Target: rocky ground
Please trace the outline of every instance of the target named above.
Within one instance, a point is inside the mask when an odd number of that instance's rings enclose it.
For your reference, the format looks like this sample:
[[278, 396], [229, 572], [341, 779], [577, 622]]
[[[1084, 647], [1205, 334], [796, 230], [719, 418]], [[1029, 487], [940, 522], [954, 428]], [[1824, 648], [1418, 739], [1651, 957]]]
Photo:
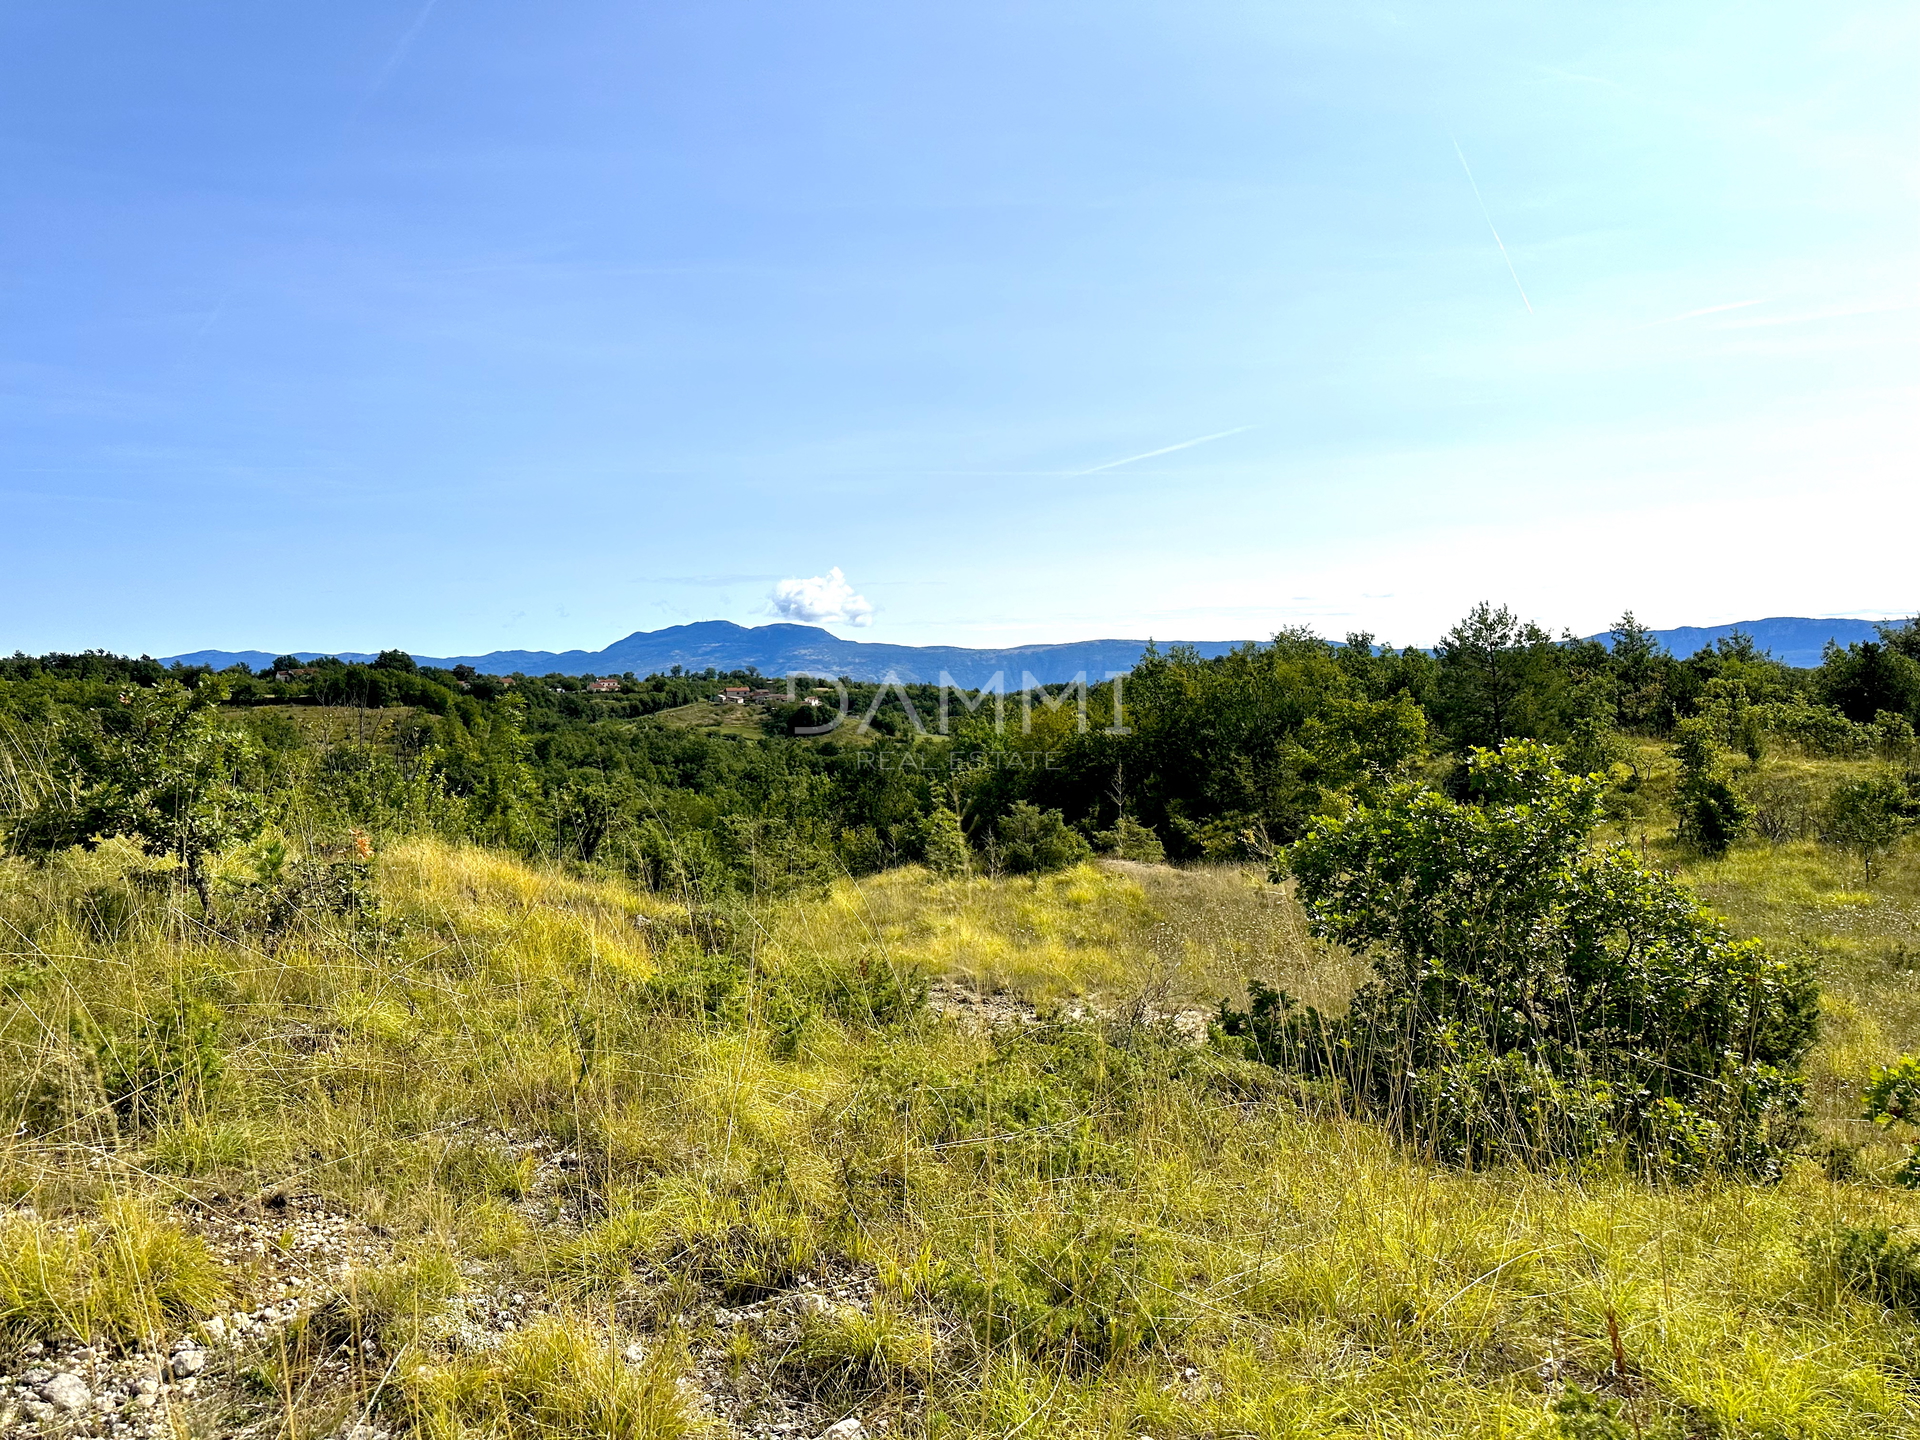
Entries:
[[[291, 1322], [350, 1287], [354, 1273], [390, 1262], [394, 1247], [382, 1233], [308, 1195], [277, 1195], [189, 1207], [181, 1218], [225, 1265], [245, 1303], [159, 1345], [120, 1349], [68, 1335], [28, 1345], [0, 1366], [0, 1434], [11, 1440], [79, 1436], [129, 1440], [189, 1435], [248, 1440], [280, 1431], [284, 1406], [248, 1382], [249, 1362], [264, 1355]], [[689, 1411], [730, 1433], [765, 1440], [855, 1440], [890, 1429], [889, 1418], [828, 1413], [802, 1395], [782, 1392], [767, 1361], [795, 1340], [806, 1317], [845, 1307], [864, 1312], [872, 1305], [871, 1277], [802, 1277], [792, 1291], [741, 1307], [719, 1305], [668, 1319], [687, 1336], [694, 1366], [684, 1385]], [[444, 1315], [438, 1338], [453, 1349], [485, 1350], [544, 1309], [526, 1294], [494, 1285], [476, 1266], [475, 1285]], [[577, 1157], [546, 1139], [524, 1140], [489, 1131], [489, 1138], [511, 1154], [536, 1158], [520, 1209], [545, 1228], [578, 1224], [563, 1196]], [[336, 1440], [389, 1440], [377, 1421], [350, 1408], [369, 1368], [377, 1371], [389, 1358], [373, 1353], [323, 1360], [308, 1381], [307, 1405], [324, 1414], [331, 1390], [344, 1414]], [[643, 1360], [652, 1336], [608, 1334], [631, 1364]], [[760, 1363], [742, 1368], [727, 1341], [737, 1332], [751, 1334]]]
[[[354, 1275], [392, 1263], [395, 1249], [389, 1236], [311, 1195], [283, 1187], [252, 1197], [200, 1199], [182, 1206], [178, 1217], [227, 1268], [239, 1306], [158, 1344], [121, 1349], [69, 1335], [31, 1344], [0, 1363], [0, 1437], [9, 1440], [80, 1436], [138, 1440], [186, 1434], [248, 1440], [280, 1431], [285, 1402], [248, 1381], [247, 1373], [295, 1320], [352, 1288]], [[754, 1440], [856, 1440], [900, 1427], [900, 1398], [849, 1415], [809, 1394], [783, 1367], [809, 1320], [842, 1311], [872, 1314], [874, 1277], [851, 1271], [798, 1277], [790, 1290], [744, 1305], [711, 1304], [664, 1318], [686, 1338], [693, 1365], [685, 1383], [690, 1412], [729, 1433]], [[529, 1180], [514, 1205], [532, 1225], [555, 1236], [575, 1233], [582, 1221], [571, 1198], [578, 1155], [545, 1137], [515, 1135], [475, 1125], [469, 1137], [525, 1167]], [[482, 1351], [542, 1313], [543, 1304], [475, 1265], [468, 1290], [443, 1316], [436, 1338], [450, 1348]], [[331, 1392], [342, 1415], [337, 1440], [387, 1440], [376, 1418], [354, 1412], [352, 1399], [389, 1360], [372, 1349], [365, 1355], [340, 1354], [318, 1362], [302, 1401], [324, 1414]], [[1018, 999], [940, 982], [929, 997], [933, 1011], [961, 1025], [982, 1029], [1036, 1025], [1050, 1017]], [[1195, 1041], [1205, 1038], [1206, 1011], [1154, 1012]], [[637, 1331], [606, 1338], [637, 1364], [656, 1337]], [[1054, 1013], [1078, 1019], [1094, 1012], [1076, 1003]]]
[[207, 1428], [186, 1423], [188, 1410], [225, 1411], [233, 1407], [230, 1358], [247, 1345], [265, 1340], [349, 1276], [354, 1267], [377, 1264], [390, 1255], [390, 1246], [374, 1231], [308, 1197], [271, 1196], [262, 1201], [201, 1204], [182, 1219], [226, 1266], [243, 1304], [159, 1345], [121, 1352], [71, 1336], [26, 1345], [0, 1380], [0, 1433], [123, 1436], [131, 1440]]

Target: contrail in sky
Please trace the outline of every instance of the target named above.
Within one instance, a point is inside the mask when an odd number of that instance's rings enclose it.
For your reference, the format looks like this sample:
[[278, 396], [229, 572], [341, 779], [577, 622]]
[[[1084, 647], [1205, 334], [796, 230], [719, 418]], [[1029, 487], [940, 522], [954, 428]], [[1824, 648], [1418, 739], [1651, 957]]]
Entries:
[[1450, 134], [1449, 138], [1454, 147], [1494, 239], [1507, 266], [1529, 314], [1533, 314], [1532, 307], [1509, 255], [1494, 225], [1470, 168], [1458, 143]]
[[414, 22], [400, 39], [396, 47], [355, 110], [355, 114], [380, 91], [405, 59], [413, 43], [426, 24], [438, 0], [427, 0]]
[[[321, 170], [338, 158], [337, 152], [363, 112], [393, 77], [406, 59], [415, 41], [429, 20], [439, 0], [424, 0], [421, 10], [402, 36], [368, 87], [348, 112], [342, 124], [333, 159], [322, 161]], [[249, 277], [244, 270], [221, 295], [188, 340], [172, 368], [178, 370], [220, 319], [237, 294], [245, 287]], [[317, 176], [309, 174], [296, 207], [296, 213], [302, 213], [310, 202]], [[249, 268], [259, 268], [257, 259]]]
[[1071, 472], [1074, 477], [1088, 475], [1203, 444], [1256, 428], [1258, 425], [1248, 425], [1208, 435], [1097, 466], [1078, 472]]

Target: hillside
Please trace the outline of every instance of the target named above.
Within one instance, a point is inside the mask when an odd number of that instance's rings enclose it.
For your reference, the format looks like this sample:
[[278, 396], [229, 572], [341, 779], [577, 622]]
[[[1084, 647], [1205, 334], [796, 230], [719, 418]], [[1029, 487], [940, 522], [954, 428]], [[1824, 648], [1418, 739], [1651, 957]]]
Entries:
[[[1920, 1043], [1907, 980], [1920, 862], [1911, 849], [1871, 896], [1811, 849], [1756, 849], [1697, 874], [1720, 905], [1827, 955], [1837, 1023], [1815, 1062], [1828, 1136], [1853, 1156], [1842, 1170], [1803, 1160], [1777, 1185], [1668, 1190], [1624, 1177], [1438, 1168], [1268, 1071], [1196, 1046], [1197, 1021], [1249, 973], [1337, 1007], [1356, 973], [1307, 939], [1293, 899], [1254, 870], [1092, 864], [1043, 880], [941, 880], [904, 870], [736, 916], [717, 949], [711, 921], [661, 897], [468, 848], [415, 840], [381, 850], [342, 906], [318, 911], [269, 947], [201, 932], [123, 847], [0, 871], [0, 915], [13, 935], [3, 1082], [19, 1126], [0, 1172], [16, 1204], [0, 1245], [0, 1321], [23, 1355], [14, 1414], [53, 1433], [72, 1396], [129, 1435], [350, 1434], [355, 1423], [440, 1436], [813, 1437], [850, 1418], [872, 1435], [1565, 1435], [1897, 1437], [1920, 1425], [1911, 1367], [1917, 1329], [1836, 1281], [1830, 1236], [1917, 1219], [1913, 1197], [1877, 1183], [1893, 1153], [1847, 1117], [1866, 1066]], [[1623, 1408], [1619, 1431], [1558, 1429], [1550, 1407], [1571, 1381]]]

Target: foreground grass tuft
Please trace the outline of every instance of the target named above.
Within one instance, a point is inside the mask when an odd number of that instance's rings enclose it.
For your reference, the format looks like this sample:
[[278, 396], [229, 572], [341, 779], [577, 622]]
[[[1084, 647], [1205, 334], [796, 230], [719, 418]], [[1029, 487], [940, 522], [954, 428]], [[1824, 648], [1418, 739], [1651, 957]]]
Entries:
[[156, 1340], [174, 1326], [209, 1315], [230, 1296], [228, 1278], [200, 1240], [186, 1233], [145, 1202], [122, 1198], [106, 1200], [93, 1220], [62, 1224], [18, 1212], [0, 1220], [0, 1328], [18, 1343], [62, 1332], [124, 1344]]

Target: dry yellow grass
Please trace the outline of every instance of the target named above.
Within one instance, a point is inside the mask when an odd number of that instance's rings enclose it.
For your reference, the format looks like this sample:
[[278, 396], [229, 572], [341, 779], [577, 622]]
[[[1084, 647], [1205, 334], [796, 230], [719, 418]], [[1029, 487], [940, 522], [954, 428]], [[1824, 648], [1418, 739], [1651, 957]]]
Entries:
[[[1064, 1021], [996, 1035], [884, 1008], [891, 976], [947, 977], [1041, 1003], [1084, 997], [1111, 1014], [1209, 1003], [1253, 975], [1335, 1006], [1358, 978], [1352, 960], [1309, 943], [1290, 898], [1253, 872], [1094, 864], [1042, 880], [942, 881], [905, 869], [736, 917], [728, 954], [707, 954], [691, 917], [658, 896], [481, 851], [416, 841], [376, 856], [370, 912], [313, 923], [275, 947], [205, 933], [123, 850], [0, 871], [10, 1003], [0, 1035], [0, 1090], [17, 1133], [0, 1156], [0, 1183], [40, 1218], [5, 1231], [0, 1276], [33, 1274], [32, 1244], [137, 1211], [189, 1235], [228, 1197], [292, 1190], [382, 1229], [387, 1250], [287, 1334], [218, 1353], [204, 1396], [177, 1412], [186, 1429], [316, 1433], [361, 1413], [429, 1435], [673, 1436], [711, 1423], [672, 1381], [713, 1396], [721, 1419], [748, 1427], [753, 1396], [788, 1395], [809, 1428], [852, 1410], [914, 1436], [1550, 1436], [1559, 1379], [1621, 1391], [1628, 1435], [1890, 1438], [1920, 1433], [1917, 1323], [1842, 1285], [1824, 1247], [1837, 1226], [1920, 1223], [1915, 1197], [1876, 1182], [1891, 1152], [1868, 1150], [1851, 1180], [1804, 1160], [1782, 1185], [1663, 1190], [1617, 1174], [1466, 1173], [1428, 1165], [1362, 1122], [1301, 1109], [1274, 1075], [1179, 1045], [1149, 1026]], [[1863, 1068], [1915, 1043], [1907, 973], [1894, 965], [1920, 875], [1909, 851], [1863, 901], [1822, 851], [1746, 848], [1694, 875], [1738, 927], [1823, 950], [1833, 997], [1819, 1067], [1830, 1134], [1850, 1133], [1844, 1101]], [[150, 1037], [176, 1060], [204, 1040], [220, 1061], [144, 1121], [108, 1093], [95, 1034]], [[871, 1285], [860, 1319], [784, 1340], [774, 1320], [719, 1326], [715, 1310], [782, 1296], [805, 1278]], [[21, 1334], [73, 1322], [48, 1315], [143, 1314], [140, 1285], [107, 1265], [8, 1312]], [[157, 1302], [176, 1329], [214, 1300], [187, 1287]], [[376, 1358], [334, 1372], [315, 1359], [350, 1341]], [[651, 1357], [640, 1370], [617, 1357], [637, 1338]], [[1615, 1377], [1611, 1322], [1629, 1366]]]

